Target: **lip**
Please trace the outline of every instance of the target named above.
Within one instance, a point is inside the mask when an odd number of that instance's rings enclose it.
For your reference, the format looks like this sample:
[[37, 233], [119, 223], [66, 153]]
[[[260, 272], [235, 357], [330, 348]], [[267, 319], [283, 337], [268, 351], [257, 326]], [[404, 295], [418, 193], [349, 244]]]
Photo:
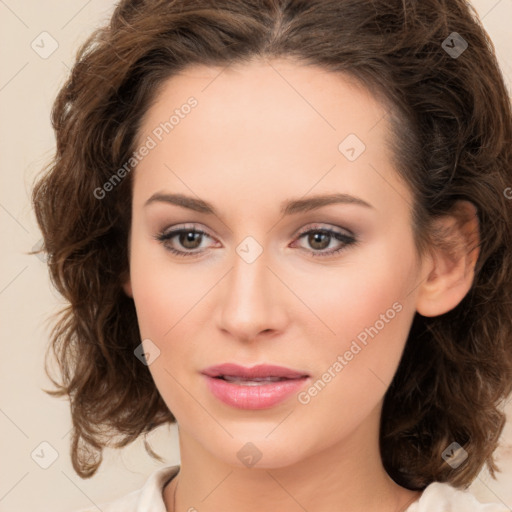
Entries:
[[[213, 395], [225, 404], [241, 409], [249, 409], [253, 410], [270, 408], [282, 402], [298, 391], [309, 379], [309, 375], [304, 372], [280, 366], [261, 364], [249, 368], [231, 363], [226, 363], [209, 367], [201, 372], [205, 377], [208, 388]], [[285, 379], [261, 384], [256, 384], [249, 379], [279, 378]], [[237, 382], [229, 382], [220, 378], [222, 376], [242, 379]], [[244, 385], [242, 380], [247, 380], [248, 384]]]

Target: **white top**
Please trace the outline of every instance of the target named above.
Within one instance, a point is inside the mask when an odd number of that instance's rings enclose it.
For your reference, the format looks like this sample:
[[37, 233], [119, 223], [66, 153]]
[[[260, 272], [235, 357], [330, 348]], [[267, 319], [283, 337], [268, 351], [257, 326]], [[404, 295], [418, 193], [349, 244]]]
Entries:
[[[447, 483], [433, 482], [424, 489], [419, 499], [412, 503], [404, 512], [510, 512], [509, 508], [503, 504], [493, 503], [480, 503], [469, 491], [458, 489]], [[102, 512], [167, 512], [163, 499], [163, 490], [167, 483], [178, 473], [180, 465], [165, 467], [157, 470], [151, 474], [143, 487], [111, 502], [98, 505]], [[98, 508], [94, 506], [84, 509], [80, 509], [75, 512], [97, 512]]]

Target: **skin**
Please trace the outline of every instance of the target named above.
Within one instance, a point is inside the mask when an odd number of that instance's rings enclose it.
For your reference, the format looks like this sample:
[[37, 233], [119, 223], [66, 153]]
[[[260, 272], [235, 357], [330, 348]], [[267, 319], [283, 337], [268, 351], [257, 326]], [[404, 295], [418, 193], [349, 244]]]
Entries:
[[[284, 512], [339, 510], [393, 512], [403, 509], [421, 495], [397, 485], [386, 473], [379, 453], [378, 436], [383, 397], [396, 371], [415, 312], [434, 317], [455, 307], [469, 290], [478, 251], [462, 252], [457, 259], [434, 248], [421, 259], [414, 246], [411, 216], [412, 194], [395, 172], [385, 140], [390, 131], [385, 109], [371, 94], [348, 77], [289, 60], [255, 61], [225, 69], [194, 66], [168, 80], [144, 118], [137, 138], [140, 145], [171, 113], [193, 95], [199, 104], [159, 141], [134, 171], [130, 244], [130, 275], [122, 287], [135, 300], [141, 339], [149, 339], [161, 352], [148, 367], [159, 391], [178, 421], [182, 470], [163, 490], [167, 510], [212, 512], [222, 510], [261, 511], [269, 507]], [[308, 404], [299, 403], [296, 395], [269, 409], [255, 411], [235, 409], [218, 401], [208, 390], [200, 371], [211, 365], [232, 361], [247, 367], [262, 363], [282, 365], [311, 375], [307, 388], [319, 379], [360, 334], [398, 301], [402, 309]], [[282, 201], [336, 192], [357, 196], [371, 205], [333, 204], [283, 217], [279, 210]], [[166, 246], [196, 254], [190, 257], [173, 256], [155, 236], [170, 228], [194, 226], [208, 234], [184, 247], [177, 235]], [[173, 192], [204, 200], [216, 207], [216, 216], [161, 201], [146, 202], [153, 194]], [[358, 242], [331, 256], [312, 256], [344, 245], [333, 238], [319, 242], [298, 233], [312, 228], [354, 233]], [[351, 133], [363, 141], [367, 149], [352, 163], [339, 151], [338, 145]], [[254, 238], [264, 251], [250, 264], [235, 251], [248, 235]], [[249, 441], [263, 454], [255, 465], [247, 468], [236, 454]], [[463, 244], [476, 225], [460, 228], [451, 216], [437, 221], [452, 226], [453, 236]], [[172, 504], [176, 485], [176, 510]]]

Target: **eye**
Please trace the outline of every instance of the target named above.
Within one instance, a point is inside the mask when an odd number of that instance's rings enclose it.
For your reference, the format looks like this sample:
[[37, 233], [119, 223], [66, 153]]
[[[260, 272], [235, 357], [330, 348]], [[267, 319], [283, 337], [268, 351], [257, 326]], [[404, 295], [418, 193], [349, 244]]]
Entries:
[[[205, 232], [197, 229], [194, 226], [189, 228], [183, 227], [162, 232], [155, 237], [159, 241], [161, 242], [165, 249], [178, 256], [192, 256], [204, 252], [203, 250], [191, 252], [189, 251], [200, 248], [200, 244], [204, 237], [212, 238]], [[177, 249], [172, 244], [175, 238], [180, 247], [186, 249], [185, 251]]]
[[[305, 238], [308, 244], [313, 250], [305, 249], [313, 256], [318, 257], [325, 257], [334, 255], [339, 253], [349, 246], [357, 243], [357, 240], [354, 235], [345, 233], [331, 229], [315, 226], [305, 231], [300, 232], [298, 236], [299, 240]], [[338, 246], [339, 247], [325, 251], [331, 244], [331, 242], [338, 242]]]
[[[325, 257], [337, 254], [349, 246], [357, 243], [357, 240], [353, 234], [349, 234], [323, 227], [314, 226], [309, 229], [299, 233], [298, 239], [305, 239], [312, 249], [304, 249], [313, 256], [318, 257]], [[170, 252], [175, 255], [185, 257], [185, 256], [192, 257], [199, 255], [205, 252], [205, 248], [201, 248], [201, 243], [205, 238], [212, 238], [204, 231], [198, 229], [194, 226], [190, 227], [183, 226], [178, 228], [164, 231], [153, 237], [157, 240]], [[325, 250], [330, 246], [332, 242], [338, 243], [338, 247], [330, 250]], [[176, 248], [176, 244], [183, 249]]]

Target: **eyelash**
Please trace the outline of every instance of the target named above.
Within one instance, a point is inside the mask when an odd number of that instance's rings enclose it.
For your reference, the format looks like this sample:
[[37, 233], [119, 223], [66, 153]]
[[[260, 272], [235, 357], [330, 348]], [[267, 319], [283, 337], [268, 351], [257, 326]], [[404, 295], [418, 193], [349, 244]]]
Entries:
[[[299, 233], [296, 239], [300, 239], [312, 233], [320, 233], [329, 235], [344, 244], [338, 249], [327, 251], [317, 251], [309, 250], [310, 254], [315, 257], [326, 257], [335, 255], [340, 253], [350, 246], [357, 244], [356, 236], [344, 234], [334, 230], [326, 228], [320, 228], [314, 227]], [[160, 242], [166, 250], [177, 256], [184, 257], [194, 257], [204, 251], [189, 252], [185, 251], [180, 251], [166, 245], [167, 242], [178, 235], [189, 233], [204, 235], [211, 238], [206, 232], [192, 228], [180, 228], [162, 232], [153, 237]]]

